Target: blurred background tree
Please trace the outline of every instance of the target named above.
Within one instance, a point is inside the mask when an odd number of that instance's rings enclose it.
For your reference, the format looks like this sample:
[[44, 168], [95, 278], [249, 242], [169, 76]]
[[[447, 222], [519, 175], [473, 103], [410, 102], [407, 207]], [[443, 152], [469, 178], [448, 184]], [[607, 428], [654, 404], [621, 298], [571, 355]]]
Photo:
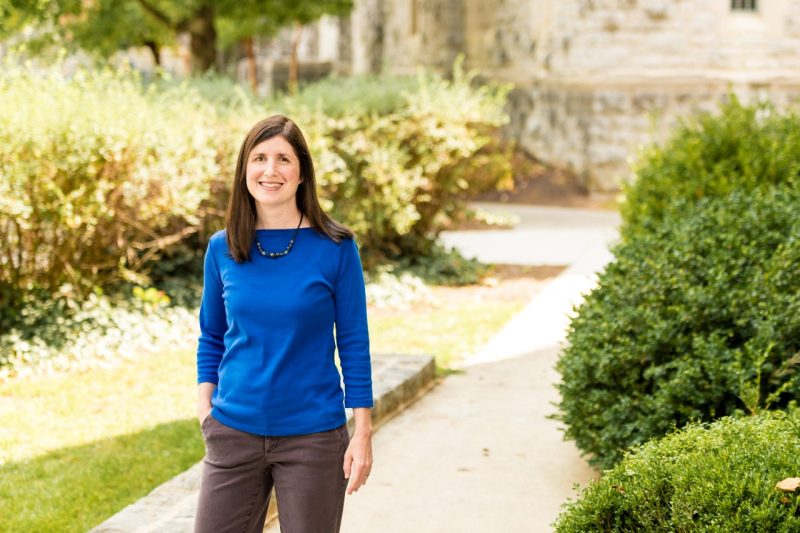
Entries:
[[119, 51], [138, 46], [146, 46], [152, 51], [156, 65], [161, 63], [161, 48], [174, 45], [181, 34], [188, 34], [192, 73], [203, 73], [209, 70], [219, 70], [219, 50], [237, 43], [241, 44], [248, 59], [251, 84], [255, 83], [255, 62], [252, 40], [254, 36], [274, 34], [280, 27], [290, 24], [295, 25], [290, 72], [290, 84], [296, 87], [297, 73], [296, 53], [300, 27], [328, 14], [345, 14], [352, 8], [352, 0], [300, 0], [289, 2], [273, 0], [57, 0], [48, 1], [0, 0], [0, 38], [9, 37], [29, 27], [33, 36], [26, 42], [32, 52], [45, 50], [49, 45], [57, 44], [107, 57]]

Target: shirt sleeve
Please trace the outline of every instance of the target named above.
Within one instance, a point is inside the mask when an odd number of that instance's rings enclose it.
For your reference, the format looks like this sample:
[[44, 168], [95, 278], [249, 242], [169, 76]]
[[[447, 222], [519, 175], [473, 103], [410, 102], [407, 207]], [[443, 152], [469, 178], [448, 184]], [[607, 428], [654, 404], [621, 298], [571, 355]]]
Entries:
[[362, 267], [357, 246], [353, 239], [344, 239], [341, 244], [339, 265], [334, 294], [335, 310], [336, 342], [341, 363], [345, 392], [345, 408], [373, 407], [373, 401], [365, 284]]
[[202, 298], [199, 316], [200, 335], [198, 340], [197, 359], [197, 383], [208, 382], [218, 384], [218, 368], [224, 352], [224, 336], [227, 329], [226, 313], [223, 298], [223, 288], [220, 274], [212, 248], [213, 239], [209, 241], [204, 260], [204, 278]]

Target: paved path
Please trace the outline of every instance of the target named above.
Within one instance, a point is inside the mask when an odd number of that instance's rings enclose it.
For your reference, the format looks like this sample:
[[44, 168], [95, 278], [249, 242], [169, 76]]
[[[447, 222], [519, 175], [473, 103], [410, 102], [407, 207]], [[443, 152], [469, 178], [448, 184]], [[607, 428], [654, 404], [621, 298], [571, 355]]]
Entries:
[[445, 232], [441, 237], [445, 245], [458, 247], [466, 256], [475, 256], [486, 262], [531, 265], [571, 265], [587, 259], [598, 250], [616, 237], [619, 218], [616, 212], [569, 208], [524, 206], [509, 204], [477, 203], [472, 205], [490, 212], [514, 214], [519, 218], [519, 224], [512, 230], [490, 230]]
[[462, 373], [453, 375], [374, 435], [375, 466], [368, 487], [347, 499], [342, 528], [343, 533], [380, 532], [549, 532], [562, 502], [573, 495], [572, 484], [585, 482], [597, 475], [580, 457], [572, 442], [564, 442], [557, 423], [546, 418], [558, 397], [553, 385], [559, 377], [553, 369], [572, 307], [594, 283], [594, 274], [611, 258], [606, 248], [615, 239], [618, 217], [612, 213], [573, 209], [482, 205], [484, 209], [512, 211], [520, 216], [521, 226], [511, 231], [454, 232], [444, 235], [444, 241], [485, 261], [524, 264], [570, 264], [569, 268], [551, 283], [479, 353], [465, 363]]

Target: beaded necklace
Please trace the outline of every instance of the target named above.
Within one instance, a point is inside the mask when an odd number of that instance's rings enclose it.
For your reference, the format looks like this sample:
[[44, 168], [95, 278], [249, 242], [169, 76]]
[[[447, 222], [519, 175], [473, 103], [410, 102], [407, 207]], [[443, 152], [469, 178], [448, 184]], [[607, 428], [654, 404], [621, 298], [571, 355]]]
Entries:
[[300, 221], [291, 238], [285, 250], [281, 252], [266, 252], [262, 247], [257, 237], [255, 241], [257, 248], [260, 254], [265, 257], [273, 258], [273, 259], [285, 256], [290, 252], [294, 244], [300, 228], [303, 218], [303, 214], [301, 213]]

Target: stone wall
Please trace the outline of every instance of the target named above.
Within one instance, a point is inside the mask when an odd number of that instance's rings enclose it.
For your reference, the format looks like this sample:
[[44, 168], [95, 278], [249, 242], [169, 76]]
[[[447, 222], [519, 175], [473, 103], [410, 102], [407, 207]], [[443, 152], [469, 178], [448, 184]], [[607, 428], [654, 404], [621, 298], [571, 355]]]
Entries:
[[480, 70], [484, 77], [516, 83], [509, 105], [512, 122], [507, 131], [528, 151], [540, 159], [576, 172], [591, 190], [612, 190], [630, 176], [629, 163], [640, 144], [664, 139], [679, 118], [702, 110], [714, 110], [730, 89], [745, 101], [766, 97], [783, 107], [800, 99], [800, 0], [761, 0], [758, 12], [731, 12], [729, 0], [491, 0], [484, 2], [466, 0], [467, 66]]
[[782, 106], [797, 101], [800, 84], [800, 0], [760, 0], [757, 12], [731, 11], [731, 0], [356, 0], [355, 8], [346, 24], [339, 23], [340, 38], [327, 48], [340, 50], [333, 62], [335, 72], [375, 72], [412, 73], [420, 64], [447, 72], [458, 54], [465, 53], [467, 68], [479, 70], [482, 78], [513, 82], [516, 86], [508, 106], [513, 120], [507, 130], [531, 154], [544, 161], [571, 169], [593, 190], [610, 190], [629, 176], [628, 162], [638, 145], [663, 138], [679, 117], [701, 110], [713, 110], [730, 89], [743, 99], [768, 98]]
[[465, 0], [384, 0], [383, 51], [382, 64], [385, 69], [395, 73], [413, 73], [421, 65], [447, 71], [459, 53], [463, 52], [465, 47], [464, 22]]
[[776, 83], [767, 87], [761, 86], [733, 85], [723, 81], [695, 80], [674, 80], [670, 82], [646, 80], [630, 81], [614, 84], [609, 82], [580, 84], [573, 81], [561, 83], [555, 80], [546, 80], [524, 87], [518, 87], [510, 94], [509, 111], [512, 119], [506, 130], [509, 136], [518, 140], [527, 151], [548, 162], [576, 173], [589, 190], [597, 192], [618, 190], [621, 182], [631, 178], [630, 165], [639, 146], [664, 140], [681, 118], [703, 111], [715, 111], [731, 90], [745, 102], [767, 97], [780, 106], [800, 103], [800, 84]]
[[730, 11], [730, 0], [488, 0], [463, 0], [466, 14], [466, 49], [470, 66], [493, 71], [512, 81], [525, 81], [550, 76], [583, 78], [587, 76], [712, 77], [744, 77], [756, 79], [786, 76], [796, 77], [800, 69], [800, 0], [761, 0], [758, 12]]
[[380, 72], [383, 64], [385, 31], [384, 24], [384, 14], [385, 8], [383, 0], [355, 0], [354, 8], [349, 18], [351, 30], [349, 37], [350, 56], [343, 60], [351, 63], [351, 73], [355, 74], [374, 73]]
[[785, 75], [796, 76], [800, 68], [800, 34], [797, 27], [800, 20], [800, 3], [795, 0], [762, 0], [756, 12], [732, 11], [729, 0], [582, 0], [558, 3], [557, 31], [553, 51], [552, 72], [560, 76], [670, 76], [744, 77], [754, 79]]
[[[729, 0], [606, 0], [540, 1], [502, 0], [495, 3], [495, 23], [505, 20], [511, 30], [495, 40], [494, 58], [503, 58], [501, 62], [473, 53], [469, 65], [488, 76], [517, 83], [510, 105], [512, 124], [508, 132], [535, 156], [578, 173], [592, 190], [617, 189], [620, 180], [630, 177], [629, 163], [639, 145], [663, 139], [679, 118], [704, 110], [713, 110], [731, 90], [744, 100], [769, 98], [781, 106], [800, 101], [800, 0], [761, 1], [758, 12], [731, 12]], [[518, 30], [520, 19], [528, 22], [529, 32]], [[475, 40], [484, 39], [476, 32]]]

